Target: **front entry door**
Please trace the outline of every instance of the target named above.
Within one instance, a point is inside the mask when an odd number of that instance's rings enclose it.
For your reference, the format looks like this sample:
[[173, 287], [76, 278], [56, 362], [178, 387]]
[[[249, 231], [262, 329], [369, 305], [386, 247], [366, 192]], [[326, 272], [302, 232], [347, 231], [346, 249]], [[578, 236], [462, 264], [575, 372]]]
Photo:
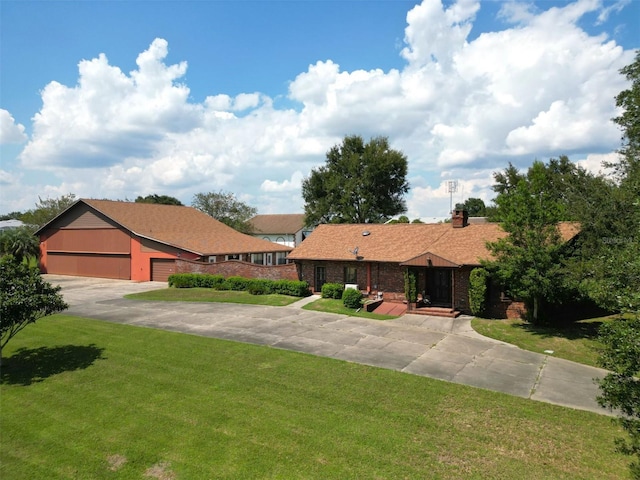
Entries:
[[320, 292], [322, 290], [322, 286], [326, 283], [326, 268], [323, 266], [316, 266], [315, 269], [315, 290], [316, 292]]
[[452, 271], [448, 269], [433, 268], [428, 270], [427, 285], [427, 293], [430, 297], [431, 303], [434, 306], [447, 307], [452, 307], [452, 294], [451, 290], [452, 282]]

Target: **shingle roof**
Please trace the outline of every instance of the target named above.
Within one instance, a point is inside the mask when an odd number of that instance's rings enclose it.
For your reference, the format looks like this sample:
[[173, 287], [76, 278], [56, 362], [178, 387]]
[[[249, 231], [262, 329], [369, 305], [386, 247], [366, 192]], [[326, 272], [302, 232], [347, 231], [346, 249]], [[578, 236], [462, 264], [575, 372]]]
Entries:
[[[328, 260], [351, 261], [357, 257], [353, 252], [357, 249], [357, 255], [362, 261], [404, 263], [422, 254], [429, 253], [458, 265], [478, 265], [480, 259], [490, 259], [491, 255], [486, 247], [486, 241], [494, 241], [506, 235], [498, 223], [471, 224], [463, 228], [453, 228], [450, 223], [435, 224], [320, 224], [305, 241], [288, 255], [289, 260]], [[565, 241], [576, 235], [579, 227], [574, 223], [561, 223], [560, 232]]]
[[303, 229], [305, 214], [263, 214], [254, 216], [253, 218], [249, 220], [255, 234], [294, 234]]
[[289, 251], [291, 248], [247, 235], [241, 233], [194, 208], [182, 206], [136, 203], [104, 200], [82, 199], [78, 202], [83, 202], [111, 219], [136, 235], [154, 240], [202, 255], [213, 255]]

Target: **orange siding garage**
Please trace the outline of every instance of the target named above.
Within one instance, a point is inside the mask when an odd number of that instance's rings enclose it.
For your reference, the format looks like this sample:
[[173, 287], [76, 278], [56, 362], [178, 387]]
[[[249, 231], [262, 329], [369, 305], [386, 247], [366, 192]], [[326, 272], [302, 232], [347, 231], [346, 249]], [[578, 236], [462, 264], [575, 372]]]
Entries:
[[175, 260], [171, 259], [165, 259], [151, 258], [151, 281], [167, 282], [168, 278], [171, 274], [175, 273]]
[[59, 253], [49, 252], [47, 260], [47, 272], [50, 273], [64, 275], [72, 275], [126, 280], [130, 280], [131, 274], [131, 260], [129, 255], [122, 255], [86, 254], [64, 253]]

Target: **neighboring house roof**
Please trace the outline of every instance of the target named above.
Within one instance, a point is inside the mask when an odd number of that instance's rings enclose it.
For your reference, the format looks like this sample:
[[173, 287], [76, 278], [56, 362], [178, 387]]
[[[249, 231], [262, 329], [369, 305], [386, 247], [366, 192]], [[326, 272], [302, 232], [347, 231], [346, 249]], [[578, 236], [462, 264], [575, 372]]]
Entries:
[[138, 236], [153, 240], [201, 255], [207, 255], [285, 251], [290, 251], [291, 247], [284, 246], [243, 234], [202, 212], [192, 207], [127, 202], [104, 200], [81, 199], [35, 233], [39, 234], [80, 203], [84, 203]]
[[0, 230], [2, 230], [14, 228], [18, 228], [25, 225], [22, 221], [15, 219], [11, 219], [7, 220], [4, 220], [0, 221]]
[[249, 222], [252, 228], [254, 234], [269, 234], [273, 235], [278, 234], [294, 234], [301, 230], [305, 227], [305, 214], [264, 214], [262, 215], [257, 215], [250, 219]]
[[[421, 256], [434, 260], [439, 266], [480, 265], [479, 260], [492, 258], [486, 246], [486, 241], [495, 241], [507, 235], [498, 223], [471, 224], [461, 228], [453, 228], [451, 222], [440, 224], [320, 224], [307, 239], [290, 253], [288, 259], [296, 260], [364, 261], [402, 263], [412, 264], [411, 260]], [[561, 237], [566, 241], [578, 234], [578, 225], [574, 223], [561, 223], [560, 228]]]

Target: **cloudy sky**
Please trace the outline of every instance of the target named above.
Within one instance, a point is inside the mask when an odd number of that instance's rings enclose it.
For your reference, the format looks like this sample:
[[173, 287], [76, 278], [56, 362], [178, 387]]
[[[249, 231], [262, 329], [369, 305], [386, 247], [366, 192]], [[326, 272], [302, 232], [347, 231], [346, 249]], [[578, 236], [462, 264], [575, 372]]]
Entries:
[[524, 169], [535, 159], [545, 160], [564, 154], [594, 170], [620, 146], [620, 130], [609, 120], [617, 114], [614, 97], [628, 86], [618, 69], [632, 62], [640, 43], [640, 1], [632, 0], [523, 1], [425, 0], [421, 3], [402, 1], [225, 1], [41, 2], [2, 0], [0, 6], [0, 213], [33, 208], [38, 199], [73, 193], [86, 198], [131, 199], [153, 193], [174, 196], [189, 205], [195, 193], [226, 190], [264, 213], [302, 213], [301, 181], [324, 162], [326, 152], [346, 135], [388, 136], [392, 147], [404, 151], [409, 161], [408, 217], [427, 219], [446, 216], [449, 210], [448, 180], [459, 181], [453, 202], [476, 196], [491, 201], [492, 173], [512, 163]]

